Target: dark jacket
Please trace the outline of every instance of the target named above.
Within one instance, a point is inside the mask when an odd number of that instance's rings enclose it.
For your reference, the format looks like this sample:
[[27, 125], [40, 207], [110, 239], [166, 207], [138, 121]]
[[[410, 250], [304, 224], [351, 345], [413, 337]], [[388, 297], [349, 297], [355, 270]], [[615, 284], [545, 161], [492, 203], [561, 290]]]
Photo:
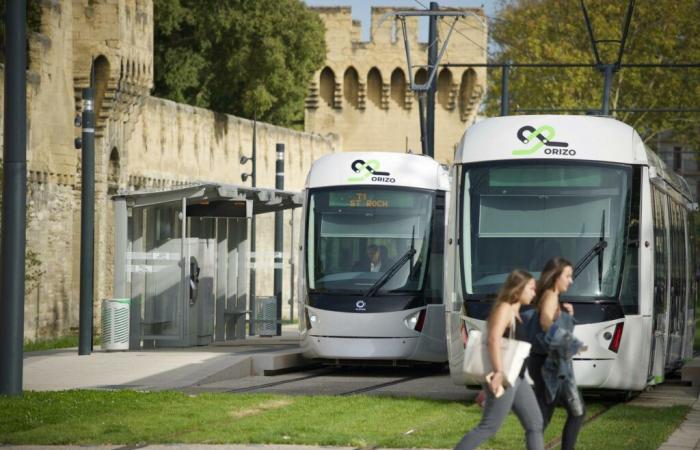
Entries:
[[570, 314], [563, 312], [546, 333], [542, 333], [536, 338], [542, 340], [541, 344], [547, 351], [547, 357], [542, 369], [542, 375], [546, 387], [545, 391], [547, 403], [551, 403], [559, 396], [562, 402], [566, 402], [576, 417], [584, 413], [583, 403], [575, 381], [572, 359], [581, 349], [584, 344], [573, 335], [574, 319]]

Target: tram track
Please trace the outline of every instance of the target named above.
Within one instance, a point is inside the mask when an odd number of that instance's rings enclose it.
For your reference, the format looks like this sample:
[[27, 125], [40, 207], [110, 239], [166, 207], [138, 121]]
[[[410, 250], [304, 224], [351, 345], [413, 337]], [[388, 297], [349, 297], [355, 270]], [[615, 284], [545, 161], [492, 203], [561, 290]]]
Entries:
[[257, 385], [238, 388], [227, 390], [223, 392], [230, 393], [239, 393], [250, 392], [258, 390], [267, 388], [280, 386], [286, 384], [303, 381], [324, 376], [331, 374], [337, 370], [334, 368], [330, 368], [326, 369], [322, 369], [317, 373], [312, 374], [289, 379], [266, 383]]
[[[242, 393], [262, 391], [263, 390], [296, 383], [303, 383], [312, 380], [344, 374], [344, 367], [327, 367], [329, 368], [319, 369], [314, 373], [308, 373], [302, 376], [248, 386], [230, 389], [222, 392], [229, 393]], [[339, 396], [347, 396], [367, 393], [419, 379], [429, 377], [432, 373], [421, 372], [405, 376], [395, 377], [387, 381], [371, 384], [371, 380], [366, 380], [366, 385], [348, 390], [339, 389], [335, 392], [329, 393], [326, 395]], [[323, 380], [322, 384], [328, 386], [328, 380]]]
[[369, 392], [387, 387], [396, 385], [410, 381], [422, 378], [429, 376], [428, 374], [422, 374], [420, 375], [410, 376], [395, 380], [361, 388], [345, 392], [335, 395], [340, 396], [345, 396], [361, 394]]

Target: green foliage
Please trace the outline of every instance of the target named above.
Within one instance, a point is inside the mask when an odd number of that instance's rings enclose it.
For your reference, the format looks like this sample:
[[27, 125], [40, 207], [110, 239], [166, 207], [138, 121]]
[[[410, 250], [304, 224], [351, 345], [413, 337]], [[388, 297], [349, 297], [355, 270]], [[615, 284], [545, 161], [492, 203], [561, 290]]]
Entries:
[[[89, 444], [204, 443], [286, 444], [367, 447], [418, 448], [450, 448], [481, 419], [481, 409], [472, 403], [369, 396], [331, 397], [325, 396], [288, 396], [265, 394], [205, 394], [193, 396], [175, 392], [91, 391], [65, 391], [61, 392], [25, 392], [22, 398], [0, 396], [0, 444], [46, 444], [85, 445]], [[617, 405], [583, 428], [577, 448], [588, 449], [611, 448], [657, 448], [685, 417], [689, 407], [653, 408]], [[496, 436], [484, 446], [493, 449], [523, 449], [524, 433], [516, 417], [511, 413]], [[545, 442], [551, 442], [560, 435], [565, 415], [559, 407], [545, 434]], [[587, 407], [589, 415], [601, 412], [604, 405], [591, 402]]]
[[[27, 0], [27, 32], [39, 32], [41, 28], [41, 0]], [[0, 46], [3, 50], [0, 54], [0, 62], [5, 62], [5, 51], [4, 53], [5, 41], [4, 16], [6, 0], [0, 0], [0, 10], [3, 14], [0, 23]]]
[[305, 6], [300, 0], [154, 0], [155, 34], [154, 39], [155, 95], [225, 113], [252, 118], [255, 113], [260, 120], [282, 125], [303, 124], [303, 102], [310, 77], [323, 64], [325, 57], [325, 28], [319, 17]]
[[[594, 58], [580, 3], [576, 1], [538, 0], [513, 0], [503, 4], [491, 26], [491, 34], [497, 49], [492, 56], [493, 62], [533, 63], [537, 62], [564, 63], [594, 63]], [[700, 63], [700, 19], [700, 2], [686, 0], [655, 0], [636, 4], [621, 63]], [[568, 108], [601, 110], [604, 74], [591, 68], [519, 68], [512, 70], [510, 79], [511, 109]], [[700, 69], [623, 68], [615, 74], [611, 92], [610, 108], [658, 108], [677, 107], [696, 108], [700, 101]], [[636, 128], [647, 142], [664, 130], [673, 130], [682, 143], [698, 143], [698, 113], [650, 113], [616, 112], [614, 116]], [[627, 1], [585, 0], [596, 39], [620, 39], [626, 15]], [[487, 111], [488, 115], [497, 115], [500, 107], [501, 72], [494, 70], [490, 72]], [[599, 49], [601, 63], [615, 63], [619, 49], [619, 44], [600, 42]]]
[[[79, 336], [75, 334], [52, 339], [39, 340], [33, 341], [25, 340], [23, 350], [25, 353], [29, 352], [50, 350], [67, 348], [78, 347], [79, 345]], [[100, 336], [94, 336], [93, 341], [93, 345], [99, 345], [101, 341]]]

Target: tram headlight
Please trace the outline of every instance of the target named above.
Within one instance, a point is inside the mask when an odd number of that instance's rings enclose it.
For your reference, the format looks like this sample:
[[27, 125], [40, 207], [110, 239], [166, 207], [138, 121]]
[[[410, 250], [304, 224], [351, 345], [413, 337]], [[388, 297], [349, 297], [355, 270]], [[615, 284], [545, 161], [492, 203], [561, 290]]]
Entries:
[[404, 323], [406, 327], [412, 330], [416, 331], [421, 332], [424, 324], [425, 316], [425, 309], [422, 309], [413, 313], [409, 315], [404, 319]]
[[306, 311], [306, 315], [307, 327], [309, 329], [319, 324], [319, 319], [317, 315], [313, 313], [308, 313], [310, 312]]

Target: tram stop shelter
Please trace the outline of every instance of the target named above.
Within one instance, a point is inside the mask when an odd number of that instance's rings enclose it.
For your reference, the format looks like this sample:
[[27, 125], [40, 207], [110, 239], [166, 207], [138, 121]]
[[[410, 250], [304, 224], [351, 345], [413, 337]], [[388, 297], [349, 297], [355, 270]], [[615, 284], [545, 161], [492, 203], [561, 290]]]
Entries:
[[[130, 299], [129, 349], [140, 349], [142, 339], [144, 347], [184, 347], [208, 344], [213, 341], [243, 339], [246, 335], [246, 324], [253, 306], [250, 301], [250, 262], [251, 223], [254, 216], [301, 206], [301, 194], [296, 192], [202, 182], [166, 190], [123, 193], [113, 196], [115, 225], [114, 297]], [[276, 311], [277, 320], [281, 312]]]

